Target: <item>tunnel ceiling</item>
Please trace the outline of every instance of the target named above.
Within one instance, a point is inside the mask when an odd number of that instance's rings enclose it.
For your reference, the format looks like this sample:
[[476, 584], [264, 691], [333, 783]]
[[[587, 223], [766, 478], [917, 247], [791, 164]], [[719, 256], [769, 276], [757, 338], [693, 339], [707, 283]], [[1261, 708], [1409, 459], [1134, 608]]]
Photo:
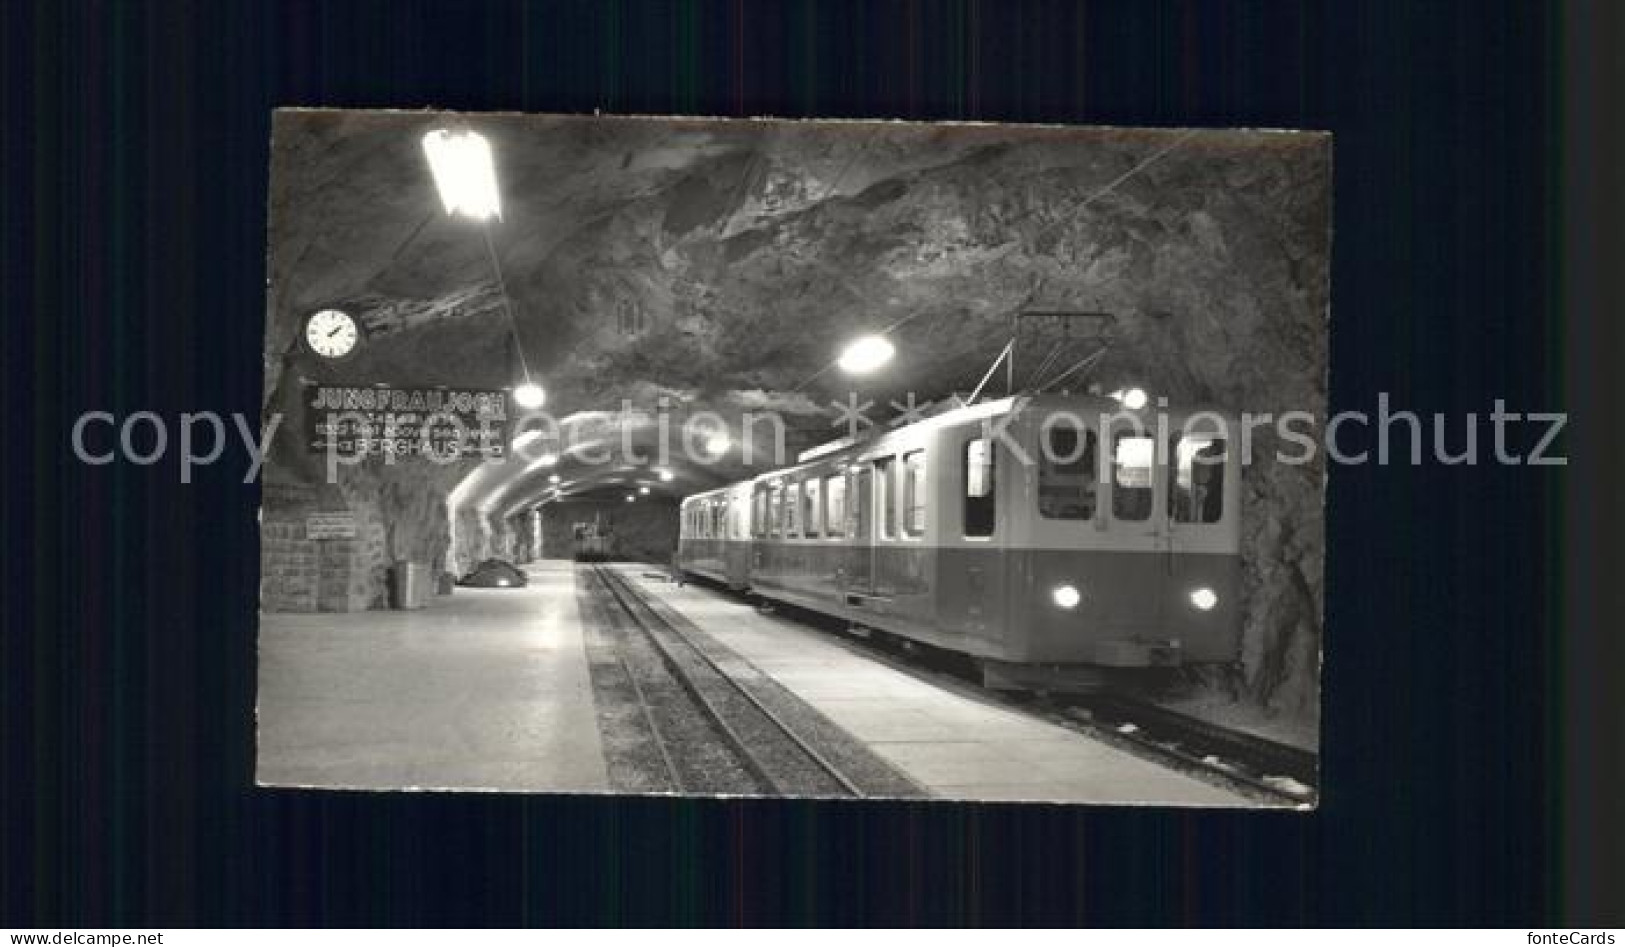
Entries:
[[[1321, 134], [1057, 128], [476, 115], [457, 119], [490, 139], [502, 198], [502, 219], [491, 226], [528, 363], [547, 389], [554, 417], [618, 410], [624, 398], [651, 412], [663, 396], [675, 411], [778, 409], [800, 446], [841, 434], [819, 408], [854, 391], [883, 420], [889, 401], [932, 400], [972, 388], [1009, 336], [1014, 314], [1025, 310], [1103, 310], [1115, 316], [1111, 348], [1087, 380], [1110, 387], [1130, 381], [1177, 399], [1215, 402], [1237, 410], [1324, 406], [1329, 140]], [[330, 382], [509, 387], [519, 377], [510, 334], [478, 224], [445, 215], [419, 144], [424, 133], [454, 120], [436, 114], [280, 111], [274, 123], [266, 374], [268, 404], [285, 372]], [[677, 496], [745, 473], [736, 452], [715, 466], [673, 461], [676, 478], [663, 484], [635, 464], [586, 465], [568, 457], [555, 468], [515, 463], [480, 468], [462, 485], [460, 499], [509, 510], [537, 501], [556, 472], [571, 492], [647, 485]], [[294, 343], [303, 317], [333, 304], [357, 312], [369, 334], [360, 354], [337, 367], [317, 363]], [[1017, 384], [1049, 376], [1097, 344], [1043, 325], [1018, 350]], [[830, 367], [842, 344], [859, 333], [892, 327], [899, 357], [874, 379], [855, 380]]]

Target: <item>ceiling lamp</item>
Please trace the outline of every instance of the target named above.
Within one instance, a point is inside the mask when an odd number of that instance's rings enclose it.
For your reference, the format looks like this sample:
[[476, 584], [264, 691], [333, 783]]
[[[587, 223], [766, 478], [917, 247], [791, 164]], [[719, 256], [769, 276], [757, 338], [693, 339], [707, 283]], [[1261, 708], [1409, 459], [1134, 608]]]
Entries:
[[527, 409], [539, 409], [546, 401], [545, 391], [539, 386], [529, 381], [520, 385], [513, 390], [514, 401], [519, 407]]
[[876, 370], [891, 361], [895, 354], [895, 346], [883, 336], [872, 335], [860, 338], [849, 344], [842, 353], [837, 363], [842, 370], [852, 374], [863, 374]]
[[447, 214], [460, 213], [473, 219], [483, 221], [493, 217], [501, 218], [500, 204], [490, 146], [484, 136], [472, 131], [453, 131], [438, 129], [425, 134], [422, 143]]
[[1139, 410], [1145, 407], [1148, 402], [1148, 395], [1142, 388], [1134, 388], [1122, 389], [1112, 392], [1110, 396], [1121, 403], [1125, 407], [1131, 410]]

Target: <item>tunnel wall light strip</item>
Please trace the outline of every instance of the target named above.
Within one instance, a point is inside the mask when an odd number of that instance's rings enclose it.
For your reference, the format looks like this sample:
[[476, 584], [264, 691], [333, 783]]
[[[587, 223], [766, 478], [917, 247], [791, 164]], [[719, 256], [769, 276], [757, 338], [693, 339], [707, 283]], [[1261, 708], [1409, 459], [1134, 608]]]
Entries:
[[440, 129], [427, 133], [421, 141], [447, 214], [461, 213], [476, 220], [486, 220], [492, 217], [501, 218], [500, 201], [490, 146], [482, 135], [471, 131], [456, 132]]
[[[490, 144], [484, 136], [471, 130], [434, 129], [423, 136], [422, 145], [443, 204], [447, 214], [462, 214], [483, 223], [494, 217], [501, 220], [500, 196]], [[532, 378], [511, 299], [508, 294], [499, 258], [488, 226], [482, 228], [484, 241], [492, 264], [504, 310], [508, 316], [521, 369], [523, 381], [513, 392], [515, 403], [525, 410], [539, 409], [545, 401], [545, 392]]]

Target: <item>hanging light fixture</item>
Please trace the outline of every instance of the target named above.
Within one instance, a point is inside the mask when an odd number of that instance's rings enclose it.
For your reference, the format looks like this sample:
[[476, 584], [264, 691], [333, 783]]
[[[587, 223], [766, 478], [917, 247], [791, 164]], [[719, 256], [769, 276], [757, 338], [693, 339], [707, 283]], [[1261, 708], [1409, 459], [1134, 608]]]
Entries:
[[871, 335], [859, 338], [848, 345], [842, 353], [837, 363], [842, 370], [852, 374], [864, 374], [875, 370], [887, 364], [895, 355], [895, 346], [883, 336]]

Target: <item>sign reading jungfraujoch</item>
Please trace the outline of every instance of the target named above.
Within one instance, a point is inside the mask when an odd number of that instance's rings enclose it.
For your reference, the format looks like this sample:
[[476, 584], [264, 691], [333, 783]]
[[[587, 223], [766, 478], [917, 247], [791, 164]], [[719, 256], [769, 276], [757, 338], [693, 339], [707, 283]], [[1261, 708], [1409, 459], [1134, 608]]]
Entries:
[[371, 386], [357, 387], [305, 384], [308, 425], [307, 444], [311, 453], [333, 452], [347, 458], [374, 456], [421, 457], [442, 461], [465, 457], [498, 458], [504, 456], [507, 442], [508, 403], [506, 391], [479, 389], [426, 389]]

